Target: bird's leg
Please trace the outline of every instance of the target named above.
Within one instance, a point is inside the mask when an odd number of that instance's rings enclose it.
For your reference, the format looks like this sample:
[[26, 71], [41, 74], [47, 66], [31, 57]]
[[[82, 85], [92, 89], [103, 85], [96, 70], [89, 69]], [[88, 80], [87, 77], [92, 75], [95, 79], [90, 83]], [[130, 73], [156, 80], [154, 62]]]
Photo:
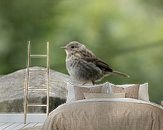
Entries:
[[95, 82], [92, 80], [93, 81], [91, 81], [94, 86]]
[[[92, 82], [91, 80], [93, 86], [95, 83], [92, 79]], [[85, 82], [81, 85], [84, 85], [88, 82]]]
[[82, 86], [86, 84], [88, 82], [84, 82], [82, 85]]

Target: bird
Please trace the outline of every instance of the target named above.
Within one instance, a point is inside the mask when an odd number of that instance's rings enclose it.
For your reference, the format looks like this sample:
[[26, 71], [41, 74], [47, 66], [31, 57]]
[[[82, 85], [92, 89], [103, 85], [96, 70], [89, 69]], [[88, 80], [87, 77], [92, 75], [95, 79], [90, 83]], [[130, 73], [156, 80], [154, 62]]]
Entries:
[[66, 54], [66, 68], [70, 76], [74, 79], [78, 81], [83, 83], [83, 85], [87, 83], [92, 82], [92, 84], [95, 84], [96, 81], [99, 81], [106, 76], [108, 76], [114, 74], [129, 78], [129, 75], [125, 74], [125, 73], [113, 70], [109, 65], [99, 58], [90, 50], [83, 44], [77, 41], [71, 41], [63, 47], [61, 47], [65, 50]]

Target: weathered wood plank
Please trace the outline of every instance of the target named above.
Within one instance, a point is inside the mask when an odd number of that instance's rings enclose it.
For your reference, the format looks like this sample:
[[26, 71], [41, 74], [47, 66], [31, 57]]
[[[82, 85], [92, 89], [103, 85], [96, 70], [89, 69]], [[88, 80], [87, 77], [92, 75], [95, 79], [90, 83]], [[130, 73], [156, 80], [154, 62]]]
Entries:
[[6, 123], [4, 122], [0, 122], [0, 126], [4, 125]]
[[18, 130], [27, 128], [31, 128], [39, 126], [42, 126], [43, 124], [44, 123], [40, 123], [34, 122], [35, 123], [31, 122], [26, 124], [22, 123], [15, 123], [7, 122], [5, 123], [0, 123], [0, 130]]
[[3, 123], [0, 125], [0, 130], [5, 126], [6, 126], [7, 122]]
[[7, 127], [3, 130], [16, 130], [14, 129], [22, 123], [14, 123], [8, 127]]
[[15, 123], [6, 123], [0, 127], [0, 130], [3, 130], [14, 124]]
[[[20, 123], [24, 123], [24, 114], [0, 114], [0, 122], [4, 123], [2, 122]], [[33, 122], [40, 123], [38, 122], [43, 123], [44, 122], [47, 116], [46, 114], [37, 113], [33, 114], [29, 113], [27, 117], [27, 123], [32, 122]]]
[[42, 126], [44, 124], [42, 123], [38, 123], [34, 126]]
[[34, 127], [37, 123], [30, 123], [23, 128], [30, 128]]
[[29, 124], [29, 123], [26, 124], [22, 123], [21, 124], [15, 127], [14, 130], [19, 130], [23, 128]]

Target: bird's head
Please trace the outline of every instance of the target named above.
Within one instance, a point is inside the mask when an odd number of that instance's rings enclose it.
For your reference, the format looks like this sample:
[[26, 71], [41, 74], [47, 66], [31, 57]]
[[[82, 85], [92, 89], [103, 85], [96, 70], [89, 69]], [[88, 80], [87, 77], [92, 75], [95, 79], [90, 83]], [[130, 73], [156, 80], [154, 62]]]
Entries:
[[73, 41], [69, 43], [63, 47], [61, 48], [65, 49], [66, 53], [69, 54], [80, 51], [86, 48], [84, 45], [76, 41]]

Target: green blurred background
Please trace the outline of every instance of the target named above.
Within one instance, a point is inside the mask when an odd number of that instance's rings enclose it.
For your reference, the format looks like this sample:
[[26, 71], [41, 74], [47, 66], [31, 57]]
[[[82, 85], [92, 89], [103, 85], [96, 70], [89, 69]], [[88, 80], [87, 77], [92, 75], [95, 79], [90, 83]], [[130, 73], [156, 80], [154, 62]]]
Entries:
[[[163, 4], [162, 0], [100, 0], [24, 0], [0, 0], [0, 75], [7, 74], [26, 67], [27, 49], [27, 41], [30, 40], [32, 44], [32, 53], [45, 53], [46, 41], [50, 41], [50, 60], [51, 68], [60, 72], [67, 73], [65, 66], [65, 53], [60, 47], [73, 40], [77, 40], [83, 43], [99, 57], [111, 65], [115, 69], [129, 74], [132, 78], [128, 79], [122, 77], [112, 76], [104, 79], [103, 82], [107, 80], [115, 84], [134, 83], [140, 83], [149, 82], [149, 86], [150, 100], [159, 103], [163, 98]], [[43, 65], [43, 60], [33, 61], [33, 65]]]

